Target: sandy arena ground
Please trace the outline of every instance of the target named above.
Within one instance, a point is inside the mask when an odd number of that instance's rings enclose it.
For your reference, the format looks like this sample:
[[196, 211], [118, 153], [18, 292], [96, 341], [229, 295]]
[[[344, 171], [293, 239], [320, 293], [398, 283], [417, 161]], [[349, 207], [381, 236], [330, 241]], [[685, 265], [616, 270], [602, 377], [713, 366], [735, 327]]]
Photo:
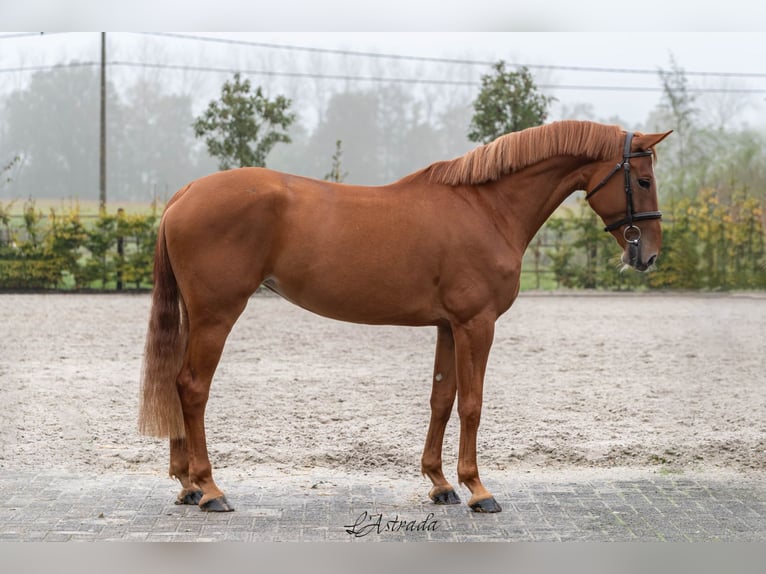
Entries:
[[[541, 295], [523, 294], [498, 324], [487, 376], [479, 446], [479, 468], [493, 473], [614, 471], [698, 472], [761, 478], [766, 470], [766, 295]], [[428, 421], [435, 329], [361, 326], [319, 318], [274, 296], [255, 296], [232, 332], [212, 387], [207, 416], [210, 454], [215, 469], [242, 477], [267, 473], [373, 473], [385, 479], [419, 475], [419, 461]], [[149, 295], [0, 295], [0, 468], [9, 471], [68, 471], [87, 474], [134, 472], [164, 475], [167, 465], [166, 443], [136, 434], [138, 382], [149, 303]], [[444, 460], [448, 478], [454, 480], [459, 427], [456, 412], [447, 429]]]

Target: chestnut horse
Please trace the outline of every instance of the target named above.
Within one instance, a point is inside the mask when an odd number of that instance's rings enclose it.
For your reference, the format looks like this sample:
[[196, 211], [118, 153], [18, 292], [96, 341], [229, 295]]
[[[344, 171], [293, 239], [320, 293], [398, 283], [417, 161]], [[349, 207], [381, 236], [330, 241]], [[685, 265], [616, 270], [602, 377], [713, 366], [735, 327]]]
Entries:
[[208, 512], [233, 510], [214, 480], [207, 450], [204, 417], [211, 382], [229, 332], [261, 283], [297, 305], [323, 316], [358, 323], [437, 327], [438, 332], [430, 403], [431, 417], [421, 461], [422, 471], [434, 484], [428, 495], [437, 504], [461, 502], [442, 470], [442, 439], [456, 396], [460, 427], [457, 479], [472, 493], [468, 505], [477, 512], [497, 512], [502, 509], [479, 479], [476, 448], [485, 370], [497, 318], [510, 308], [518, 294], [523, 253], [539, 228], [560, 204], [575, 190], [589, 190], [588, 200], [623, 250], [623, 264], [644, 271], [656, 260], [661, 244], [660, 214], [653, 171], [653, 147], [670, 134], [630, 134], [616, 127], [589, 122], [563, 121], [508, 134], [451, 161], [437, 162], [390, 185], [369, 187], [331, 183], [259, 168], [240, 168], [203, 177], [184, 187], [169, 201], [160, 224], [154, 266], [154, 287], [142, 378], [139, 430], [145, 434], [170, 438], [170, 474], [183, 485], [177, 503], [196, 504]]

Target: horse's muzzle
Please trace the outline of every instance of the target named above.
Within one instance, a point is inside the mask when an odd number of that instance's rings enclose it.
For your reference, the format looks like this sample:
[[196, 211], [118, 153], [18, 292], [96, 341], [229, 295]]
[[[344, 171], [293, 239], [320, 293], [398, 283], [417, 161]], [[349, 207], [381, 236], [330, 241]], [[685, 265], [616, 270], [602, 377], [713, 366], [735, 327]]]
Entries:
[[655, 262], [658, 254], [654, 253], [649, 254], [644, 260], [642, 250], [642, 244], [640, 239], [633, 242], [628, 242], [622, 257], [623, 263], [641, 272], [648, 270]]

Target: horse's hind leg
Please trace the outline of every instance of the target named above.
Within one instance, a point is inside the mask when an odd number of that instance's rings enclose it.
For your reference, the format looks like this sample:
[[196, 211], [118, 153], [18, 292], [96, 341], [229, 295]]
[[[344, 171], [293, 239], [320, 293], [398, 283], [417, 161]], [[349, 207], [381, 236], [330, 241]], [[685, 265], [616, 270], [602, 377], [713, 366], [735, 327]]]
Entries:
[[[207, 511], [225, 512], [233, 510], [213, 479], [212, 470], [207, 451], [204, 421], [205, 409], [213, 376], [221, 356], [226, 339], [234, 323], [246, 305], [246, 298], [237, 304], [214, 310], [210, 302], [207, 307], [196, 308], [189, 304], [189, 341], [184, 364], [178, 379], [178, 389], [183, 411], [188, 461], [188, 480], [187, 484], [198, 487], [202, 494], [199, 500], [200, 508]], [[181, 464], [181, 472], [183, 477], [183, 460], [179, 453], [175, 459]], [[179, 449], [182, 445], [176, 444]]]
[[460, 504], [460, 499], [452, 486], [446, 479], [443, 473], [442, 462], [442, 454], [443, 440], [446, 426], [451, 414], [456, 394], [456, 383], [454, 342], [450, 326], [440, 326], [438, 330], [432, 391], [430, 403], [431, 409], [431, 417], [422, 458], [421, 468], [424, 475], [428, 476], [433, 484], [428, 496], [437, 504]]
[[169, 473], [172, 478], [175, 478], [181, 482], [182, 489], [177, 498], [176, 504], [198, 505], [202, 497], [202, 492], [200, 488], [191, 481], [189, 473], [189, 463], [186, 439], [170, 439], [170, 462]]

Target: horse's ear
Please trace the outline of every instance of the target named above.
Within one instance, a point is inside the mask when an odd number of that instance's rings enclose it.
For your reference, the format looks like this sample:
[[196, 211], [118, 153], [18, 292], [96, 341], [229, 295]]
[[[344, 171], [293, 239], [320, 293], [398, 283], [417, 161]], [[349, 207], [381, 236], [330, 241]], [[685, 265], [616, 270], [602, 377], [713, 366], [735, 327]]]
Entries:
[[636, 138], [638, 140], [637, 143], [642, 150], [647, 150], [652, 148], [662, 141], [674, 131], [672, 130], [662, 133], [658, 133], [644, 134]]

